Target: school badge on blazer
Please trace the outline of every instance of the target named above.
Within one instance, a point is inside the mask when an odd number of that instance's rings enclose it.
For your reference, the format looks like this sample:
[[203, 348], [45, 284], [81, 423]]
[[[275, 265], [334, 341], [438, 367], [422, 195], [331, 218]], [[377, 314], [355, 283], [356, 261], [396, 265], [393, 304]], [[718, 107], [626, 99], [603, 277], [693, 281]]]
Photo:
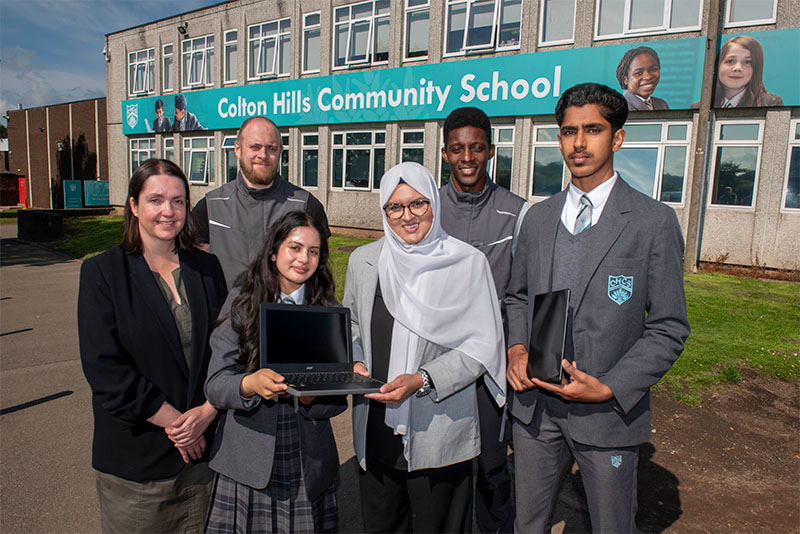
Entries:
[[628, 277], [623, 275], [609, 275], [608, 282], [608, 289], [607, 293], [609, 298], [618, 305], [621, 305], [631, 298], [633, 287], [633, 276]]

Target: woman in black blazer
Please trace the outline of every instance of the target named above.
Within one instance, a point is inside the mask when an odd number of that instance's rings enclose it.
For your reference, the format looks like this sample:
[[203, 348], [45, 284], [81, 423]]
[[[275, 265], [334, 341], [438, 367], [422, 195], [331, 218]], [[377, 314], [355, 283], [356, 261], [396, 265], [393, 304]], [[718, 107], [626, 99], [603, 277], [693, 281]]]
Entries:
[[150, 159], [137, 168], [131, 179], [125, 208], [123, 244], [84, 262], [81, 271], [78, 304], [78, 325], [82, 367], [92, 390], [94, 420], [93, 459], [103, 532], [188, 532], [201, 530], [207, 509], [212, 476], [207, 464], [207, 444], [211, 439], [217, 411], [204, 397], [203, 387], [210, 357], [209, 333], [227, 293], [223, 272], [216, 257], [197, 249], [190, 211], [188, 182], [179, 167], [170, 161]]

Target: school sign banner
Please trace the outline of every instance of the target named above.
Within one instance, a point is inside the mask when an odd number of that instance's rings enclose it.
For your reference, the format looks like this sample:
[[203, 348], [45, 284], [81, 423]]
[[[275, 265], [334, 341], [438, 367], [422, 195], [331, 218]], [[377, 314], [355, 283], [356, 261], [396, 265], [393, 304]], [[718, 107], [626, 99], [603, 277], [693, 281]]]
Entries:
[[[616, 74], [625, 53], [644, 43], [625, 44], [419, 65], [390, 69], [381, 69], [262, 83], [127, 100], [122, 102], [123, 133], [129, 135], [153, 132], [157, 101], [162, 100], [164, 114], [174, 123], [175, 100], [180, 98], [181, 106], [192, 118], [193, 129], [236, 129], [249, 116], [266, 115], [279, 126], [405, 121], [445, 118], [453, 109], [465, 106], [481, 107], [489, 116], [551, 115], [562, 92], [576, 83], [599, 82], [621, 90], [622, 77]], [[700, 98], [705, 37], [645, 42], [660, 63], [660, 73], [650, 85], [656, 85], [653, 96], [666, 103], [667, 109], [687, 109]]]

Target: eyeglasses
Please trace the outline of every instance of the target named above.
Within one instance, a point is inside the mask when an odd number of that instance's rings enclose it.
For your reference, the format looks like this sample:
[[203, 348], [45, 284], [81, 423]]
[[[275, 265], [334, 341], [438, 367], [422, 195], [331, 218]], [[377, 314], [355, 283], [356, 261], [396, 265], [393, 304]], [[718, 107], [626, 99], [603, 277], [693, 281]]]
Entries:
[[430, 200], [420, 198], [412, 201], [406, 205], [398, 203], [389, 203], [384, 206], [383, 209], [389, 219], [398, 219], [402, 217], [407, 207], [411, 214], [418, 217], [425, 215], [429, 208]]

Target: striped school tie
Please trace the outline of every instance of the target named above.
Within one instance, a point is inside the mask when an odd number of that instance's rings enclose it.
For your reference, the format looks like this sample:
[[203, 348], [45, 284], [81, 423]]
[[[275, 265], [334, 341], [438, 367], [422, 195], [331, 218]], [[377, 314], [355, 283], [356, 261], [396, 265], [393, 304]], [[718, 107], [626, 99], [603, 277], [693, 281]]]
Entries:
[[575, 222], [573, 234], [577, 235], [578, 234], [587, 228], [591, 226], [592, 212], [592, 204], [587, 195], [583, 194], [580, 199], [580, 203], [581, 205]]

